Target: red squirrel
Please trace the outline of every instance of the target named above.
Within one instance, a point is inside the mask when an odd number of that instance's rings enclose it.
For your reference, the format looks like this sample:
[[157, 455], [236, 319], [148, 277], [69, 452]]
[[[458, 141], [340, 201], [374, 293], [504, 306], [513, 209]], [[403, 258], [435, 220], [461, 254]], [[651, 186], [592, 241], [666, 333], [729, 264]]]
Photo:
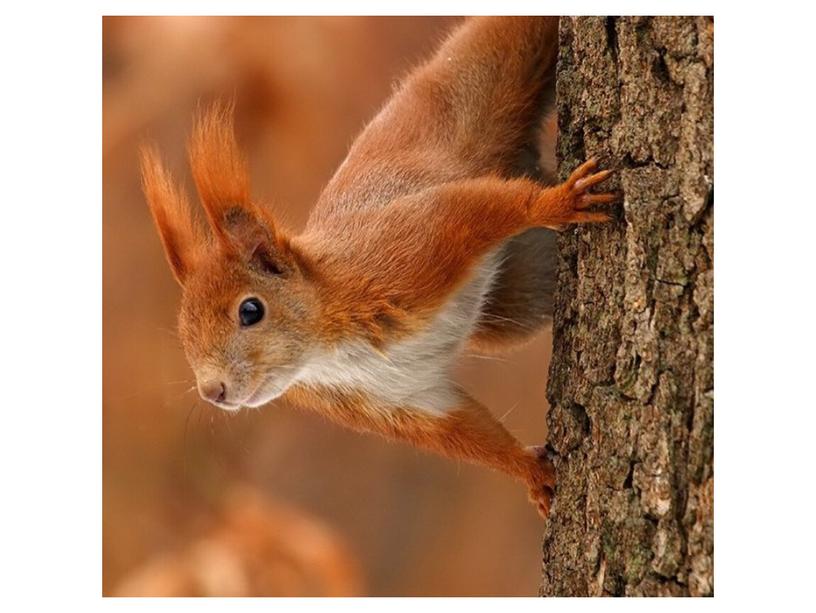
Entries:
[[548, 515], [555, 484], [554, 468], [541, 447], [523, 447], [486, 408], [450, 380], [450, 368], [464, 347], [499, 351], [529, 338], [551, 315], [554, 260], [553, 232], [572, 224], [608, 221], [608, 214], [591, 208], [613, 202], [617, 195], [588, 191], [610, 175], [588, 160], [561, 184], [547, 187], [525, 162], [545, 115], [552, 110], [558, 41], [557, 17], [487, 17], [468, 19], [452, 33], [432, 58], [409, 74], [375, 118], [367, 125], [322, 193], [302, 233], [293, 235], [278, 225], [272, 212], [251, 199], [247, 164], [235, 141], [230, 105], [217, 104], [197, 117], [189, 145], [191, 171], [211, 232], [207, 236], [195, 222], [184, 191], [176, 186], [152, 147], [142, 149], [143, 187], [170, 266], [182, 289], [179, 335], [202, 397], [224, 410], [258, 407], [280, 397], [318, 411], [340, 424], [497, 469], [523, 482], [542, 516]]

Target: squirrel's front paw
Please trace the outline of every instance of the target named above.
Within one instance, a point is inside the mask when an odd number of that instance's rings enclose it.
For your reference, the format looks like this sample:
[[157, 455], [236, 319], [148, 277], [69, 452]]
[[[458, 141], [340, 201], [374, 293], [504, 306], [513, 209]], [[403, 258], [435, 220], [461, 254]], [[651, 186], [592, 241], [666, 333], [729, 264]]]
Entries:
[[589, 188], [604, 181], [613, 173], [609, 170], [602, 170], [598, 172], [594, 172], [597, 166], [597, 159], [590, 159], [577, 168], [564, 183], [557, 187], [561, 201], [561, 220], [556, 229], [561, 229], [567, 225], [577, 223], [608, 222], [611, 218], [609, 213], [586, 210], [594, 206], [609, 204], [619, 199], [619, 195], [612, 193], [589, 193]]

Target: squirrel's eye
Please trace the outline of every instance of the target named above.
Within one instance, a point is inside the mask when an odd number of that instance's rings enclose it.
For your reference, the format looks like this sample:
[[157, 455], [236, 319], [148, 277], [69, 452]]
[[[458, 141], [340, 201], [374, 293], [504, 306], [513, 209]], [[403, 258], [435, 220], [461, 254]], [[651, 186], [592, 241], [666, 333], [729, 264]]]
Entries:
[[261, 321], [264, 315], [264, 307], [260, 300], [256, 298], [248, 298], [241, 303], [239, 307], [239, 319], [242, 326], [251, 326]]

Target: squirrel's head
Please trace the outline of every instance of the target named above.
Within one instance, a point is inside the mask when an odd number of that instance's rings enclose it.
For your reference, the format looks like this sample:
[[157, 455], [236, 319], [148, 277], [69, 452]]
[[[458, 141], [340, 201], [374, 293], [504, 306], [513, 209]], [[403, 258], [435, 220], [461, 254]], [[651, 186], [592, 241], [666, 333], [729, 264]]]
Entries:
[[183, 190], [173, 183], [153, 148], [142, 149], [143, 187], [171, 269], [183, 290], [179, 318], [179, 335], [202, 397], [227, 411], [259, 406], [282, 394], [296, 375], [313, 340], [319, 305], [306, 263], [276, 226], [269, 212], [250, 200], [247, 166], [235, 143], [230, 107], [218, 105], [197, 119], [189, 147], [192, 174], [213, 236], [206, 236], [195, 221]]

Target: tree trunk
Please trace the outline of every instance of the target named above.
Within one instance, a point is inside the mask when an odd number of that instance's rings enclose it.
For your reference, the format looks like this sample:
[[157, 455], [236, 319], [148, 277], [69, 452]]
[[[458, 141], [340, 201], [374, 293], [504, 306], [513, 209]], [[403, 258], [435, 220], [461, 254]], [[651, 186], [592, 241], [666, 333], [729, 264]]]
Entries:
[[554, 344], [548, 391], [551, 406], [548, 423], [558, 480], [555, 500], [544, 538], [541, 595], [713, 595], [713, 20], [709, 18], [586, 18], [562, 18], [557, 83], [559, 169], [562, 179], [583, 160], [596, 156], [603, 167], [617, 170], [613, 186], [625, 196], [614, 223], [566, 232], [559, 239], [558, 287], [553, 330]]

